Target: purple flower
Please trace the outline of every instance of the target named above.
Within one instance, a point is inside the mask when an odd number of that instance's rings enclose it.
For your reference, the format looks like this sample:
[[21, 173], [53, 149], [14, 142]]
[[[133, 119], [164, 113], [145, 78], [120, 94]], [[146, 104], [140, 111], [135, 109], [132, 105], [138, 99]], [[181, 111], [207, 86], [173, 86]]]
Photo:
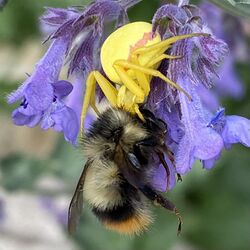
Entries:
[[[80, 126], [80, 118], [81, 114], [82, 106], [84, 91], [84, 84], [85, 79], [84, 75], [79, 72], [72, 80], [74, 88], [73, 89], [71, 93], [67, 98], [65, 101], [68, 107], [75, 111], [75, 115], [76, 114], [79, 126]], [[92, 124], [94, 116], [89, 113], [88, 113], [85, 119], [85, 129], [88, 129], [91, 124]]]
[[190, 83], [179, 78], [178, 83], [183, 87], [185, 86], [187, 91], [192, 95], [193, 102], [189, 102], [186, 97], [181, 94], [179, 94], [181, 109], [181, 113], [182, 115], [181, 120], [184, 126], [185, 134], [178, 143], [179, 144], [176, 151], [176, 159], [175, 157], [177, 173], [184, 174], [191, 169], [195, 159], [206, 160], [214, 157], [219, 154], [223, 146], [223, 141], [220, 135], [215, 131], [211, 128], [206, 125], [210, 122], [210, 117], [208, 111], [204, 109], [202, 105], [199, 97], [196, 92], [195, 86], [190, 85]]
[[[225, 116], [225, 109], [220, 109], [211, 120], [207, 127], [209, 127], [213, 129], [218, 133], [220, 134], [223, 140], [223, 145], [225, 149], [230, 149], [232, 145], [236, 143], [240, 143], [247, 147], [250, 147], [250, 120], [243, 117], [233, 115], [231, 116]], [[207, 169], [209, 169], [214, 166], [216, 160], [218, 160], [220, 156], [220, 153], [213, 158], [203, 161], [203, 166]]]
[[[92, 3], [82, 11], [75, 8], [64, 9], [56, 8], [47, 8], [46, 13], [41, 18], [42, 23], [45, 30], [52, 30], [52, 32], [49, 36], [50, 39], [56, 39], [67, 34], [69, 37], [69, 45], [68, 49], [71, 48], [73, 42], [75, 43], [73, 46], [73, 52], [70, 56], [70, 61], [68, 73], [72, 74], [76, 71], [82, 70], [88, 72], [99, 66], [99, 61], [95, 62], [94, 60], [97, 56], [98, 48], [102, 40], [104, 24], [111, 21], [116, 20], [116, 27], [123, 25], [128, 21], [127, 12], [126, 14], [127, 9], [139, 2], [141, 0], [127, 0], [123, 1], [99, 0]], [[78, 36], [82, 33], [82, 37]]]
[[12, 116], [13, 121], [15, 124], [20, 126], [25, 125], [30, 127], [34, 127], [40, 123], [42, 129], [46, 129], [53, 127], [56, 131], [63, 132], [66, 140], [75, 144], [79, 128], [76, 115], [73, 110], [65, 105], [63, 101], [63, 98], [70, 94], [73, 88], [69, 82], [65, 81], [59, 81], [58, 79], [64, 59], [68, 43], [67, 38], [61, 38], [54, 41], [47, 52], [37, 65], [33, 73], [17, 90], [8, 96], [8, 103], [12, 103], [21, 100], [21, 103], [19, 107], [13, 111]]
[[215, 111], [214, 103], [214, 99], [217, 99], [217, 103], [220, 96], [230, 96], [234, 98], [238, 99], [243, 96], [244, 90], [243, 85], [238, 76], [235, 70], [235, 65], [237, 60], [240, 59], [236, 52], [240, 49], [237, 47], [244, 48], [242, 33], [242, 28], [240, 23], [237, 18], [225, 13], [220, 9], [214, 5], [207, 2], [203, 2], [200, 7], [203, 13], [204, 19], [211, 29], [215, 35], [223, 40], [228, 43], [230, 49], [230, 53], [226, 56], [224, 64], [219, 68], [219, 78], [215, 80], [215, 87], [213, 90], [214, 94], [214, 98], [207, 97], [207, 92], [204, 88], [200, 88], [199, 90], [205, 105], [211, 110]]
[[[42, 129], [54, 128], [57, 132], [63, 132], [65, 140], [75, 144], [79, 130], [79, 118], [80, 114], [79, 110], [82, 102], [82, 96], [85, 88], [84, 83], [86, 76], [90, 71], [99, 67], [99, 60], [94, 60], [98, 55], [98, 48], [103, 38], [103, 28], [105, 23], [110, 21], [117, 20], [117, 26], [122, 25], [128, 21], [126, 12], [128, 8], [138, 2], [137, 0], [113, 1], [109, 0], [100, 0], [94, 2], [83, 10], [72, 8], [67, 9], [51, 8], [47, 8], [46, 13], [41, 17], [42, 27], [47, 31], [51, 32], [47, 40], [53, 40], [52, 44], [47, 52], [37, 65], [32, 75], [14, 92], [8, 96], [8, 103], [12, 103], [21, 100], [20, 107], [14, 110], [12, 114], [13, 122], [17, 125], [25, 125], [30, 127], [34, 127], [40, 123]], [[73, 87], [69, 82], [65, 81], [59, 80], [59, 74], [64, 63], [66, 56], [69, 63], [68, 71], [68, 75], [74, 74], [74, 77], [82, 80], [81, 87], [78, 82], [75, 88], [72, 92]], [[66, 96], [71, 106], [65, 104], [64, 99]], [[75, 102], [73, 99], [76, 95]], [[73, 94], [71, 98], [71, 91]]]
[[[168, 131], [165, 142], [168, 147], [174, 154], [175, 162], [165, 157], [171, 175], [166, 179], [166, 171], [157, 159], [153, 161], [155, 168], [152, 178], [152, 186], [159, 191], [169, 190], [174, 187], [176, 173], [185, 174], [191, 169], [195, 159], [201, 160], [206, 169], [211, 168], [219, 157], [223, 149], [227, 149], [234, 143], [241, 143], [246, 146], [250, 146], [249, 120], [245, 118], [236, 116], [225, 116], [224, 109], [220, 109], [219, 97], [221, 88], [227, 94], [238, 96], [242, 91], [238, 80], [233, 71], [234, 55], [229, 56], [222, 67], [222, 63], [228, 52], [228, 47], [226, 43], [215, 36], [206, 24], [199, 8], [189, 4], [189, 0], [181, 0], [178, 5], [168, 4], [164, 5], [158, 9], [153, 18], [153, 32], [159, 32], [163, 40], [173, 36], [194, 33], [207, 33], [211, 36], [201, 36], [182, 40], [174, 44], [168, 52], [172, 55], [181, 55], [182, 59], [170, 60], [163, 60], [158, 70], [172, 80], [177, 83], [191, 95], [192, 102], [186, 96], [158, 78], [153, 78], [151, 84], [151, 90], [145, 106], [153, 112], [155, 116], [164, 120], [168, 127]], [[86, 77], [91, 70], [102, 70], [100, 63], [100, 46], [106, 37], [104, 27], [107, 22], [114, 21], [118, 27], [128, 22], [127, 9], [137, 3], [139, 0], [121, 0], [117, 1], [107, 0], [97, 0], [84, 9], [70, 8], [66, 9], [52, 8], [47, 8], [45, 13], [41, 18], [42, 26], [46, 32], [50, 32], [48, 39], [53, 41], [48, 51], [37, 65], [32, 75], [13, 93], [8, 96], [8, 103], [21, 102], [20, 106], [12, 112], [12, 117], [15, 124], [32, 127], [40, 124], [42, 129], [52, 128], [57, 131], [63, 132], [66, 140], [75, 144], [79, 132], [80, 116], [85, 88]], [[74, 84], [59, 79], [59, 75], [65, 60], [68, 64], [68, 74]], [[215, 26], [215, 34], [222, 38], [220, 27]], [[214, 12], [214, 20], [221, 20], [220, 13]], [[224, 80], [218, 80], [219, 75], [225, 76]], [[97, 87], [97, 97], [101, 98]]]
[[[154, 87], [149, 97], [147, 106], [168, 124], [170, 139], [166, 137], [166, 144], [173, 150], [175, 157], [176, 171], [181, 174], [184, 174], [191, 170], [193, 164], [196, 159], [202, 160], [204, 167], [213, 166], [215, 159], [219, 158], [221, 152], [229, 142], [240, 142], [249, 147], [248, 138], [245, 134], [249, 133], [249, 120], [242, 118], [234, 119], [235, 123], [233, 127], [231, 122], [227, 122], [222, 133], [210, 126], [213, 115], [204, 104], [200, 89], [208, 93], [208, 103], [213, 99], [214, 110], [219, 108], [219, 104], [218, 99], [211, 90], [214, 85], [214, 81], [218, 76], [219, 68], [228, 50], [227, 46], [223, 41], [216, 38], [211, 32], [205, 24], [202, 19], [200, 10], [196, 6], [187, 5], [188, 1], [180, 1], [179, 6], [170, 4], [161, 6], [155, 14], [153, 20], [154, 30], [159, 32], [162, 37], [165, 38], [175, 35], [179, 35], [197, 32], [203, 32], [212, 34], [208, 37], [197, 37], [180, 41], [174, 44], [170, 50], [171, 55], [182, 55], [183, 58], [169, 62], [163, 61], [159, 69], [171, 79], [176, 82], [192, 96], [191, 103], [184, 94], [175, 90], [158, 79], [153, 79], [152, 84]], [[244, 132], [235, 133], [239, 128]], [[227, 116], [226, 121], [231, 119]], [[175, 123], [170, 121], [174, 118]]]

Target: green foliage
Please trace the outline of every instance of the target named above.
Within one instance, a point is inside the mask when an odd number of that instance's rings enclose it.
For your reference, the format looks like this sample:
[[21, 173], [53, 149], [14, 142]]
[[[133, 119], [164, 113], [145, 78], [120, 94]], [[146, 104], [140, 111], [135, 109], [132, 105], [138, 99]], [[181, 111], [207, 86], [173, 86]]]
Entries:
[[8, 190], [13, 191], [23, 189], [28, 189], [26, 190], [32, 189], [33, 186], [35, 182], [40, 175], [45, 172], [44, 166], [46, 166], [47, 165], [43, 162], [33, 158], [27, 157], [25, 157], [21, 155], [11, 155], [4, 158], [0, 161], [1, 184], [1, 186], [2, 186]]
[[31, 36], [37, 36], [39, 33], [39, 28], [38, 17], [43, 13], [45, 5], [46, 6], [61, 8], [60, 7], [78, 6], [82, 6], [91, 1], [86, 0], [73, 0], [75, 1], [67, 0], [62, 1], [60, 0], [43, 0], [39, 1], [29, 0], [24, 0], [20, 1], [8, 1], [2, 12], [0, 14], [0, 39], [1, 41], [14, 43], [17, 46]]
[[250, 1], [248, 0], [209, 0], [212, 2], [216, 4], [220, 7], [224, 9], [232, 14], [237, 16], [241, 16], [245, 17], [250, 18]]

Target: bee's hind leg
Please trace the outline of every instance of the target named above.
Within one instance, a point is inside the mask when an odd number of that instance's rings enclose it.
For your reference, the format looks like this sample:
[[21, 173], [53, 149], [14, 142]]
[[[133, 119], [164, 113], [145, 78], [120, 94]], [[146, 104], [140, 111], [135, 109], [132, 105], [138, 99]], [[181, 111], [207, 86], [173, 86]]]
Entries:
[[177, 235], [179, 235], [181, 231], [182, 225], [182, 218], [179, 212], [176, 207], [171, 201], [159, 194], [150, 187], [148, 186], [142, 186], [144, 187], [140, 188], [139, 189], [148, 199], [152, 201], [157, 205], [159, 205], [168, 210], [172, 212], [176, 215], [179, 222], [177, 233]]

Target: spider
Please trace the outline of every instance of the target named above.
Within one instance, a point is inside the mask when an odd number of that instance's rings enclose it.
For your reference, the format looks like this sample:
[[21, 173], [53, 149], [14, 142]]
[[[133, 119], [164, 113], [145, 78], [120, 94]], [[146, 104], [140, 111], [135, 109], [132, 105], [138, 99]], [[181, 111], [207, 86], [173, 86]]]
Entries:
[[121, 27], [111, 34], [105, 41], [102, 46], [100, 56], [102, 67], [108, 79], [103, 76], [99, 71], [91, 71], [87, 77], [86, 88], [82, 110], [81, 119], [81, 128], [83, 129], [88, 107], [90, 105], [97, 114], [99, 114], [95, 101], [95, 95], [96, 83], [98, 84], [112, 107], [117, 107], [134, 114], [137, 114], [140, 119], [144, 122], [144, 118], [139, 109], [139, 108], [146, 100], [150, 91], [150, 82], [152, 77], [158, 77], [173, 87], [182, 92], [191, 100], [190, 96], [184, 89], [161, 73], [157, 68], [163, 59], [178, 59], [182, 56], [172, 56], [164, 53], [174, 43], [180, 40], [196, 36], [208, 35], [204, 33], [195, 33], [171, 37], [163, 41], [157, 32], [153, 36], [152, 29], [152, 24], [145, 22], [133, 22]]

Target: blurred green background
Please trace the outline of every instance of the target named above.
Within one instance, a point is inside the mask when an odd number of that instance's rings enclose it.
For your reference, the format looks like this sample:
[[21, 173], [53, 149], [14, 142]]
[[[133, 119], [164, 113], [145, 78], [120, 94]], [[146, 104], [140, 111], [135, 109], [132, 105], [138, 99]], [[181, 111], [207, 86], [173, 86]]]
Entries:
[[[168, 249], [177, 250], [211, 249], [216, 250], [245, 250], [250, 249], [250, 154], [249, 149], [237, 144], [229, 151], [224, 152], [216, 167], [209, 171], [203, 170], [200, 163], [196, 163], [193, 169], [168, 195], [181, 212], [184, 222], [182, 234], [177, 238], [176, 234], [177, 220], [174, 216], [159, 208], [154, 208], [155, 215], [155, 222], [148, 232], [138, 237], [126, 237], [105, 230], [91, 213], [88, 207], [85, 208], [77, 234], [71, 239], [67, 234], [65, 225], [66, 219], [67, 207], [83, 166], [83, 161], [80, 149], [75, 149], [64, 141], [63, 136], [51, 131], [44, 132], [37, 128], [14, 127], [11, 122], [11, 111], [14, 107], [9, 107], [5, 102], [5, 95], [15, 89], [25, 78], [25, 73], [31, 73], [35, 64], [47, 46], [41, 44], [42, 38], [37, 19], [44, 11], [43, 6], [64, 7], [82, 5], [88, 1], [78, 0], [21, 0], [10, 0], [0, 14], [0, 135], [0, 249], [6, 250], [15, 249], [63, 249], [110, 250], [114, 249], [123, 250], [149, 250], [153, 249], [162, 250]], [[240, 100], [224, 99], [222, 102], [226, 109], [227, 114], [236, 114], [250, 118], [250, 62], [237, 62], [236, 69], [245, 87], [245, 96]], [[129, 11], [130, 20], [150, 20], [161, 1], [157, 0], [145, 0]], [[241, 19], [245, 34], [244, 42], [249, 44], [250, 33], [249, 22]]]

